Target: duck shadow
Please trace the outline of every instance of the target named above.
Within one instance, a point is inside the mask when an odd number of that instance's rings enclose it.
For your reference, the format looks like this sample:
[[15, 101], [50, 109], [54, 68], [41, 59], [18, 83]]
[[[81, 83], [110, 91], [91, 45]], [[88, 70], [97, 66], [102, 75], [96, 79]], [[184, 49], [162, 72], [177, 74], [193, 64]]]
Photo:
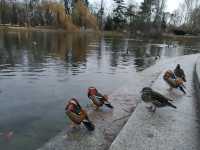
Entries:
[[177, 89], [171, 89], [173, 90], [167, 89], [166, 92], [167, 90], [166, 96], [170, 98], [175, 101], [176, 101], [183, 98], [185, 96], [187, 96], [187, 94], [183, 94], [182, 92]]

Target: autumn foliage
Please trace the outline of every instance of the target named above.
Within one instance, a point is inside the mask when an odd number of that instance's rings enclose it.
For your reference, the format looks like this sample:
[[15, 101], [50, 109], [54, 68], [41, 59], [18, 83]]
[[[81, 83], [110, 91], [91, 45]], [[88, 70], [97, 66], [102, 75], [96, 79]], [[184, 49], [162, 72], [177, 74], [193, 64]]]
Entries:
[[55, 2], [50, 2], [42, 5], [40, 8], [41, 9], [50, 13], [53, 14], [54, 18], [54, 21], [57, 26], [57, 27], [62, 28], [68, 31], [79, 31], [81, 26], [82, 27], [96, 30], [98, 30], [97, 20], [95, 16], [91, 14], [86, 6], [79, 0], [78, 0], [75, 5], [72, 15], [67, 15], [65, 11], [65, 9], [63, 5]]
[[98, 29], [97, 21], [96, 17], [89, 12], [88, 8], [84, 5], [82, 1], [78, 0], [75, 5], [75, 7], [72, 15], [73, 19], [73, 21], [76, 25], [83, 26], [86, 28]]

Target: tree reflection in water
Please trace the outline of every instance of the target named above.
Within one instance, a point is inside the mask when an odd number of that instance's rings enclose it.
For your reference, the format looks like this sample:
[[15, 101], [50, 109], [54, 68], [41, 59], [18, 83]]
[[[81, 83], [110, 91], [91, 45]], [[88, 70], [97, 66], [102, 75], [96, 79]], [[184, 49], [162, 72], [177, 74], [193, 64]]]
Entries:
[[75, 97], [81, 100], [80, 103], [85, 106], [87, 103], [86, 89], [91, 85], [99, 88], [108, 93], [123, 85], [134, 79], [134, 75], [139, 71], [149, 67], [157, 61], [155, 57], [160, 55], [160, 59], [187, 54], [195, 53], [199, 52], [200, 45], [197, 39], [189, 40], [182, 40], [176, 41], [165, 39], [153, 40], [155, 39], [134, 39], [123, 37], [100, 36], [93, 33], [58, 33], [52, 32], [48, 33], [44, 32], [12, 32], [0, 31], [0, 103], [1, 101], [0, 110], [1, 117], [0, 120], [0, 132], [14, 130], [14, 137], [11, 144], [8, 144], [0, 138], [0, 148], [8, 150], [18, 149], [25, 150], [28, 146], [31, 149], [36, 149], [49, 139], [57, 134], [67, 123], [63, 110], [67, 98]]

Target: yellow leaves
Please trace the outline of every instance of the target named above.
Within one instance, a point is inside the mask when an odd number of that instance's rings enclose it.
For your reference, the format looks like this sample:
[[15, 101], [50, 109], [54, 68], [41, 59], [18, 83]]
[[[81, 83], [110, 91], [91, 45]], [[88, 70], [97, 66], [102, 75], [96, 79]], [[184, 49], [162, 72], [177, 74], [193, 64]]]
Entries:
[[47, 10], [48, 10], [56, 16], [56, 21], [58, 26], [65, 29], [65, 30], [70, 31], [78, 31], [78, 28], [72, 23], [71, 18], [70, 16], [66, 15], [64, 6], [60, 4], [54, 2], [50, 2], [42, 6], [42, 9]]
[[97, 30], [98, 28], [97, 21], [96, 17], [89, 12], [88, 8], [84, 5], [82, 1], [78, 0], [75, 6], [76, 11], [80, 12], [77, 14], [81, 15], [78, 17], [80, 17], [82, 21], [82, 25], [83, 25], [87, 28], [91, 28]]
[[[47, 10], [52, 13], [56, 16], [56, 21], [58, 26], [65, 29], [65, 30], [70, 31], [78, 31], [79, 29], [79, 27], [83, 26], [86, 28], [88, 28], [96, 30], [98, 29], [97, 20], [95, 16], [91, 14], [86, 6], [79, 0], [77, 0], [74, 10], [75, 14], [76, 15], [72, 16], [66, 15], [64, 5], [54, 2], [50, 2], [46, 3], [41, 6], [41, 9], [46, 10]], [[82, 20], [78, 22], [79, 23], [75, 25], [73, 24], [77, 22], [73, 22], [72, 20], [75, 20], [71, 17], [79, 18], [76, 20], [80, 20], [78, 19]]]

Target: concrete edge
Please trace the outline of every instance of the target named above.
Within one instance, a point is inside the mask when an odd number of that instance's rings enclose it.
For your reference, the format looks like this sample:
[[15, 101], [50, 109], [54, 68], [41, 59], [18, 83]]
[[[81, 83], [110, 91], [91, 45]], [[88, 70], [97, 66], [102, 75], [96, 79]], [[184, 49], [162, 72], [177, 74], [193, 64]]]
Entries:
[[194, 68], [193, 77], [194, 87], [196, 91], [197, 92], [195, 92], [198, 98], [200, 98], [200, 58], [199, 56], [195, 64]]
[[[117, 136], [112, 143], [109, 148], [109, 150], [113, 150], [117, 148], [116, 145], [121, 144], [123, 145], [123, 142], [120, 142], [120, 136], [123, 135], [125, 128], [126, 128], [130, 125], [127, 123], [131, 120], [133, 120], [137, 118], [136, 114], [141, 112], [142, 109], [146, 107], [145, 106], [141, 101], [137, 106], [134, 112], [130, 117], [124, 126], [118, 134]], [[193, 67], [194, 68], [193, 71], [193, 75], [192, 79], [194, 83], [193, 85], [195, 89], [196, 93], [199, 99], [200, 97], [200, 56], [199, 56], [196, 61]], [[173, 60], [175, 60], [175, 58], [170, 59]], [[153, 82], [151, 86], [153, 86], [154, 83]], [[179, 58], [183, 57], [184, 56], [180, 56]], [[162, 62], [161, 65], [163, 65]], [[147, 71], [149, 69], [148, 67]], [[149, 67], [152, 68], [154, 67]], [[169, 59], [168, 60], [169, 62]]]

